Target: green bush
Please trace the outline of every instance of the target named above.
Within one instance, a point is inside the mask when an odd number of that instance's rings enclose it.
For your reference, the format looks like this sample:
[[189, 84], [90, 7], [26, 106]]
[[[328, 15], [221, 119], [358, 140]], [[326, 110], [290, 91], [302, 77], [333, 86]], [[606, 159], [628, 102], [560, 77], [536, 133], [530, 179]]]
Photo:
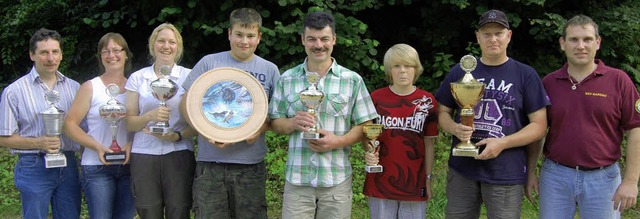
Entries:
[[17, 157], [10, 154], [6, 148], [1, 148], [0, 151], [0, 218], [5, 218], [9, 215], [20, 215], [20, 198], [19, 194], [14, 185], [14, 176], [13, 172], [14, 166], [17, 161]]

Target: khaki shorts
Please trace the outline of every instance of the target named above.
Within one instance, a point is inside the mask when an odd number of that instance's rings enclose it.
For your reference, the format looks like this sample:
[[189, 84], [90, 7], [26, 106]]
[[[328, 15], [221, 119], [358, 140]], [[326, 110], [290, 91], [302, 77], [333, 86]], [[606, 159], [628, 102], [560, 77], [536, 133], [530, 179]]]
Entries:
[[332, 187], [321, 187], [297, 186], [286, 182], [284, 190], [282, 216], [283, 219], [293, 218], [297, 219], [318, 218], [351, 218], [352, 199], [353, 195], [352, 190], [352, 179], [350, 176], [348, 179], [336, 186]]

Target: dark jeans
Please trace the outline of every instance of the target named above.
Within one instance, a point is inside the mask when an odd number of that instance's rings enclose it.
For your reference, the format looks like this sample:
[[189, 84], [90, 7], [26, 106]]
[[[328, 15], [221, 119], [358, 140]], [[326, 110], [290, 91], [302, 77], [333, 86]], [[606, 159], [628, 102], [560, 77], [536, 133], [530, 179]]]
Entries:
[[473, 180], [467, 178], [451, 168], [449, 168], [446, 191], [447, 199], [446, 214], [445, 218], [458, 219], [476, 219], [480, 217], [481, 208], [482, 202], [486, 206], [487, 218], [494, 219], [516, 219], [520, 218], [522, 200], [524, 195], [523, 185], [502, 185], [483, 183]]
[[132, 190], [135, 200], [136, 209], [139, 216], [144, 219], [154, 219], [161, 218], [176, 219], [181, 218], [186, 219], [190, 219], [190, 211], [192, 204], [192, 189], [195, 163], [194, 152], [187, 150], [182, 150], [163, 155], [131, 154], [130, 168], [131, 172]]
[[194, 182], [194, 202], [195, 216], [200, 219], [237, 218], [267, 218], [266, 189], [266, 167], [264, 161], [256, 164], [236, 164], [205, 162], [197, 162], [196, 169], [196, 176]]

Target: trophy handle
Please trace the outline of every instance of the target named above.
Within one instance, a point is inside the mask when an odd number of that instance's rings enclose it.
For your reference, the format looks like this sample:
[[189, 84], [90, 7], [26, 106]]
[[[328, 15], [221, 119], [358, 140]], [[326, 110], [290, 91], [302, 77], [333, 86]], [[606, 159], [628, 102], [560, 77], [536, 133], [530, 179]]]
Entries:
[[379, 145], [380, 147], [380, 142], [377, 140], [371, 140], [369, 141], [370, 145], [370, 150], [367, 150], [371, 153], [375, 153], [374, 154], [379, 152], [380, 148]]

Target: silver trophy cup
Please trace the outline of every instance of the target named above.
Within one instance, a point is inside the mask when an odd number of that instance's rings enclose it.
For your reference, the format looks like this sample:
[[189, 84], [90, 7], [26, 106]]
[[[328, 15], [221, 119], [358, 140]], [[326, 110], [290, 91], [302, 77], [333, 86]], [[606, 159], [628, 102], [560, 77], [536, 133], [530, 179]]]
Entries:
[[113, 162], [124, 161], [126, 158], [126, 152], [122, 150], [116, 139], [117, 131], [117, 123], [126, 116], [126, 107], [114, 98], [119, 94], [119, 89], [118, 85], [114, 84], [108, 84], [105, 90], [108, 96], [112, 97], [107, 103], [99, 108], [99, 112], [100, 116], [108, 122], [110, 126], [111, 132], [112, 141], [109, 149], [113, 151], [112, 153], [105, 153], [104, 157], [107, 162]]
[[[170, 66], [164, 65], [159, 67], [159, 70], [162, 77], [154, 81], [150, 84], [152, 91], [153, 96], [160, 101], [159, 106], [166, 106], [166, 101], [172, 98], [176, 94], [178, 90], [178, 86], [176, 83], [169, 79], [172, 67]], [[150, 129], [151, 132], [157, 134], [166, 134], [172, 132], [168, 121], [164, 122], [158, 122], [151, 126]]]
[[[61, 110], [55, 106], [59, 101], [60, 97], [58, 92], [54, 90], [45, 93], [45, 100], [51, 105], [46, 110], [40, 113], [44, 123], [45, 133], [46, 136], [57, 136], [59, 137], [62, 133], [62, 127], [65, 115], [65, 112]], [[45, 156], [45, 167], [50, 168], [67, 167], [67, 160], [64, 154], [60, 152], [56, 153], [47, 153]]]
[[308, 88], [304, 90], [299, 93], [299, 97], [301, 101], [307, 109], [307, 112], [314, 117], [315, 123], [304, 132], [302, 134], [302, 139], [319, 139], [321, 135], [317, 132], [318, 126], [317, 112], [316, 108], [321, 104], [325, 97], [325, 94], [317, 89], [316, 85], [319, 81], [320, 77], [318, 73], [314, 72], [308, 72], [306, 76], [307, 80], [310, 84]]

